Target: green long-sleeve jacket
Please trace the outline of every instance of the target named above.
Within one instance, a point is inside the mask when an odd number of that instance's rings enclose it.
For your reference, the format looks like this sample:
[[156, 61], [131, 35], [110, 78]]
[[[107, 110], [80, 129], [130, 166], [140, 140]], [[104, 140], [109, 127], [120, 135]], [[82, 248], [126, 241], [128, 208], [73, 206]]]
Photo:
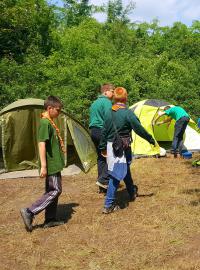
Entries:
[[111, 100], [107, 99], [109, 98], [103, 95], [100, 95], [97, 100], [94, 101], [91, 106], [89, 112], [90, 110], [90, 119], [89, 128], [95, 127], [98, 128], [102, 128], [104, 123], [105, 115], [106, 115], [108, 111], [110, 111], [112, 107], [112, 103]]
[[139, 120], [134, 113], [130, 110], [126, 108], [122, 108], [115, 111], [110, 110], [107, 114], [106, 113], [104, 124], [102, 131], [102, 135], [101, 140], [99, 147], [101, 150], [105, 150], [107, 145], [107, 141], [112, 142], [113, 142], [114, 137], [116, 132], [114, 127], [113, 122], [114, 121], [118, 134], [123, 137], [124, 136], [130, 135], [132, 130], [138, 135], [146, 140], [150, 143], [154, 145], [155, 143], [154, 139], [153, 138], [144, 128], [141, 124]]

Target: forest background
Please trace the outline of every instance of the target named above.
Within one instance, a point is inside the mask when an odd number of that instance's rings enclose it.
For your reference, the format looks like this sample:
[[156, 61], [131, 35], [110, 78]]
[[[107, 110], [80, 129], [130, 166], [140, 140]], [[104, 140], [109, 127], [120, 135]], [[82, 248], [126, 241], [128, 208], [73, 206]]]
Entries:
[[[156, 19], [149, 23], [143, 23], [131, 22], [128, 16], [130, 12], [134, 12], [134, 3], [130, 1], [129, 6], [123, 6], [122, 0], [110, 0], [107, 5], [99, 6], [90, 5], [88, 0], [65, 0], [62, 7], [50, 4], [44, 0], [1, 0], [0, 5], [1, 14], [0, 21], [0, 109], [18, 99], [31, 97], [44, 99], [49, 95], [58, 95], [62, 100], [66, 111], [73, 115], [85, 125], [88, 126], [88, 110], [90, 105], [98, 95], [100, 85], [105, 82], [110, 82], [116, 85], [125, 87], [129, 94], [129, 105], [144, 99], [154, 98], [165, 100], [173, 104], [183, 106], [195, 120], [199, 117], [200, 99], [200, 21], [194, 21], [190, 27], [180, 22], [176, 22], [171, 26], [160, 27]], [[105, 12], [107, 19], [102, 24], [91, 16], [98, 11]]]

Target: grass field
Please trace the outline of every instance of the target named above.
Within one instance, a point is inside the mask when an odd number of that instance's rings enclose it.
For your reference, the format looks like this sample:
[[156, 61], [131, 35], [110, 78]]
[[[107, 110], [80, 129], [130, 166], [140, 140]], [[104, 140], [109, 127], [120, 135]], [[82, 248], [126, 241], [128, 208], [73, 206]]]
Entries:
[[97, 193], [97, 188], [95, 184], [96, 168], [92, 169], [88, 174], [81, 174], [69, 177], [63, 177], [63, 192], [59, 200], [58, 217], [66, 221], [65, 225], [47, 229], [42, 229], [43, 214], [38, 215], [34, 221], [35, 228], [32, 233], [26, 232], [18, 209], [29, 205], [42, 194], [44, 187], [44, 180], [37, 178], [27, 179], [1, 180], [0, 199], [1, 208], [0, 223], [0, 270], [7, 270], [52, 270], [56, 269], [77, 270], [175, 270], [200, 270], [200, 168], [193, 168], [190, 160], [176, 159], [169, 157], [158, 159], [152, 158], [135, 160], [131, 167], [132, 174], [139, 189], [139, 196], [135, 202], [129, 203], [124, 186], [120, 189], [117, 195], [123, 209], [109, 215], [103, 215], [101, 212], [105, 195]]

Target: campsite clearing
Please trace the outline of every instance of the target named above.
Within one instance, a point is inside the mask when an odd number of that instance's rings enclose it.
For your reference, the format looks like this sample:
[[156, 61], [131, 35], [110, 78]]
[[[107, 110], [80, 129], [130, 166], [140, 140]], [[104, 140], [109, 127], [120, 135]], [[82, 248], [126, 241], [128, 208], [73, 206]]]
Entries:
[[[1, 208], [0, 223], [0, 243], [1, 247], [0, 260], [0, 270], [28, 270], [55, 270], [59, 269], [68, 270], [178, 270], [200, 269], [200, 169], [191, 167], [191, 160], [168, 158], [152, 158], [135, 160], [131, 167], [135, 182], [139, 187], [139, 196], [135, 202], [131, 202], [128, 206], [118, 212], [107, 215], [100, 214], [103, 204], [104, 195], [98, 193], [95, 184], [96, 168], [92, 169], [89, 173], [63, 177], [63, 192], [59, 201], [58, 216], [66, 221], [65, 225], [47, 229], [43, 229], [39, 226], [43, 221], [43, 214], [37, 216], [34, 222], [36, 229], [31, 233], [26, 232], [18, 210], [34, 201], [41, 193], [45, 181], [37, 178], [1, 180], [0, 199]], [[118, 193], [118, 199], [123, 201], [128, 199], [125, 189], [121, 188]], [[200, 157], [196, 154], [193, 159]]]

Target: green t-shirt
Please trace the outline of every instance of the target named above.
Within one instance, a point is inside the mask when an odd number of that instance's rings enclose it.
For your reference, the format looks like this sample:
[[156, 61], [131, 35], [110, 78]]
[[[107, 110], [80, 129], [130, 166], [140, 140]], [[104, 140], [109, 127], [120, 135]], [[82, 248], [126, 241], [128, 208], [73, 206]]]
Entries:
[[46, 150], [47, 170], [47, 174], [50, 175], [54, 174], [61, 171], [63, 169], [64, 165], [64, 157], [57, 134], [55, 129], [51, 124], [48, 119], [41, 119], [40, 122], [39, 130], [38, 135], [38, 142], [46, 142]]
[[189, 119], [189, 116], [187, 112], [182, 108], [178, 106], [173, 106], [175, 107], [172, 107], [165, 111], [165, 114], [169, 116], [175, 120], [177, 121], [178, 120], [183, 117], [188, 117]]

